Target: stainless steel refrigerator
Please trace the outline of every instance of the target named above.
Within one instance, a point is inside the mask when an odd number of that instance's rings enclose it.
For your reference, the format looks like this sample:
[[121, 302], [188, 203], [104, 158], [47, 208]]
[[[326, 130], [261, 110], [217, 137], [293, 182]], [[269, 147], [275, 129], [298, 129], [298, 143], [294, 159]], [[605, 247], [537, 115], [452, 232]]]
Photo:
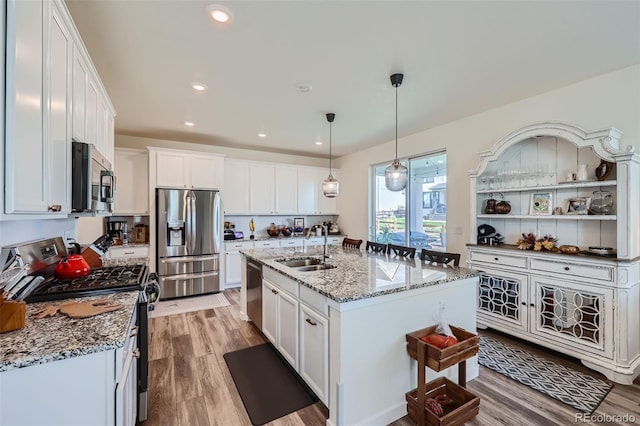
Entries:
[[219, 269], [219, 256], [221, 244], [221, 218], [220, 195], [218, 191], [198, 190], [156, 189], [157, 237], [157, 263], [158, 279], [162, 299], [174, 298], [216, 292], [220, 292]]

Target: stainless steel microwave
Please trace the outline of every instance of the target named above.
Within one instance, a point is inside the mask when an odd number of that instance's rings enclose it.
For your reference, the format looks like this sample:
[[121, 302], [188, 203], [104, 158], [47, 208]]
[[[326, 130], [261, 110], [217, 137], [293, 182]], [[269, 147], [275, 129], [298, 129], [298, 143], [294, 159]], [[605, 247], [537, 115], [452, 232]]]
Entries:
[[90, 144], [81, 142], [72, 141], [72, 212], [82, 213], [105, 214], [112, 214], [115, 194], [115, 177], [109, 161]]

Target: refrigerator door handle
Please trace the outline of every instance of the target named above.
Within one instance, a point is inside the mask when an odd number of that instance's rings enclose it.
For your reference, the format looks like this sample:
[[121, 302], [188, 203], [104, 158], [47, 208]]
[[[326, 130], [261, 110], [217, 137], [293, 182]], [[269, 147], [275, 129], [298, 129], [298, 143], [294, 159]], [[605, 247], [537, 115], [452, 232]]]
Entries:
[[192, 214], [191, 191], [187, 191], [185, 195], [185, 206], [184, 204], [185, 212], [185, 243], [186, 253], [190, 255], [193, 254], [192, 247], [192, 243], [191, 241], [192, 237], [191, 228]]
[[190, 214], [191, 212], [189, 219], [191, 224], [190, 233], [191, 231], [190, 250], [191, 254], [195, 254], [196, 232], [196, 195], [194, 191], [190, 191], [190, 205], [191, 203]]

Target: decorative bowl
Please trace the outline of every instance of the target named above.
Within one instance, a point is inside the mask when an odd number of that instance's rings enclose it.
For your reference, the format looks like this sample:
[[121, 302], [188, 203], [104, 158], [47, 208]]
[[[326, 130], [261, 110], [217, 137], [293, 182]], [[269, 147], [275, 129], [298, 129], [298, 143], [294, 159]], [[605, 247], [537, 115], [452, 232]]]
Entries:
[[575, 254], [579, 252], [580, 251], [579, 247], [571, 245], [562, 245], [559, 247], [559, 251], [562, 253], [567, 254]]
[[292, 235], [293, 231], [293, 228], [291, 227], [283, 226], [280, 231], [281, 232], [283, 236], [287, 237]]

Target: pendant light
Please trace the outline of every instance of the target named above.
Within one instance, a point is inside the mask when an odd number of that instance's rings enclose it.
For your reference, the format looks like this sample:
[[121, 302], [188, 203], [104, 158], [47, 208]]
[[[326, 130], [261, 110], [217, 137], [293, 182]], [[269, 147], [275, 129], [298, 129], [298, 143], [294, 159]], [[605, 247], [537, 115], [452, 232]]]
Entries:
[[332, 176], [331, 161], [332, 154], [331, 149], [332, 145], [331, 130], [331, 124], [335, 118], [335, 113], [327, 113], [326, 116], [328, 122], [330, 126], [330, 147], [329, 164], [330, 168], [328, 177], [324, 180], [322, 185], [323, 191], [324, 196], [328, 198], [334, 198], [338, 195], [339, 189], [339, 182]]
[[397, 152], [398, 139], [397, 135], [398, 119], [398, 97], [397, 99], [398, 87], [402, 84], [403, 78], [403, 74], [397, 73], [390, 76], [391, 83], [396, 90], [396, 117], [395, 140], [395, 158], [391, 165], [385, 169], [385, 183], [388, 190], [393, 191], [400, 191], [406, 188], [408, 179], [408, 169], [399, 162]]

